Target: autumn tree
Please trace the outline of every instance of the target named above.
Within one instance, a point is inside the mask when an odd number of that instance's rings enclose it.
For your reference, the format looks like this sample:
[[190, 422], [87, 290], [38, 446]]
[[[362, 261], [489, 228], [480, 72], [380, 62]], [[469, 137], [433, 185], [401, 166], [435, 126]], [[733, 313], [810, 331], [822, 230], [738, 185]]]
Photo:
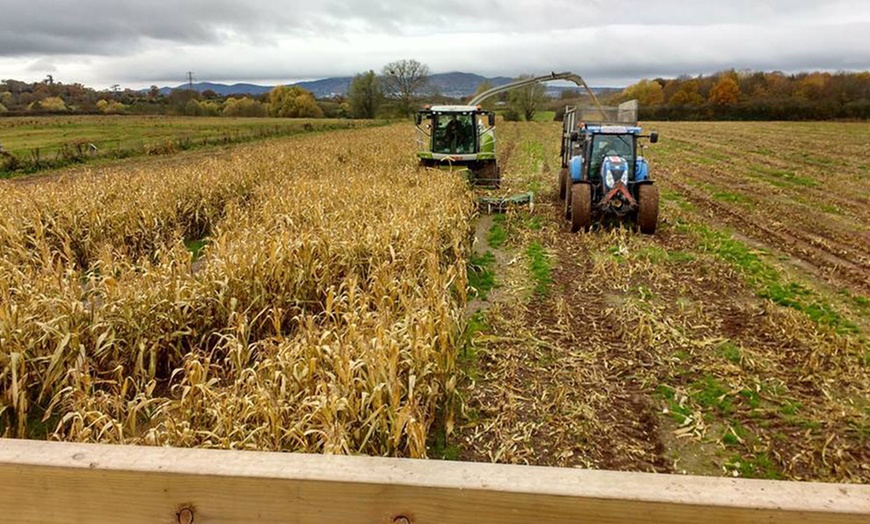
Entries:
[[351, 83], [348, 94], [350, 107], [352, 115], [357, 118], [371, 119], [375, 117], [384, 99], [384, 94], [380, 80], [374, 72], [370, 70], [368, 72], [356, 75]]
[[727, 105], [732, 105], [738, 102], [740, 94], [740, 89], [735, 74], [727, 73], [721, 75], [719, 79], [713, 86], [710, 91], [708, 99], [710, 103], [722, 106]]
[[105, 114], [120, 114], [126, 112], [126, 106], [119, 102], [102, 99], [97, 102], [96, 106], [98, 110]]
[[428, 66], [412, 59], [404, 59], [387, 64], [383, 67], [382, 74], [384, 91], [388, 97], [397, 100], [399, 112], [404, 115], [410, 115], [413, 111], [418, 96], [429, 83], [429, 70]]
[[220, 104], [215, 101], [190, 99], [187, 103], [184, 110], [184, 114], [187, 116], [218, 116], [220, 113]]
[[316, 102], [314, 95], [310, 92], [298, 86], [277, 86], [270, 91], [269, 96], [269, 112], [270, 116], [278, 117], [299, 118], [319, 118], [323, 117], [323, 112]]
[[704, 100], [700, 93], [700, 81], [696, 79], [690, 79], [685, 81], [677, 88], [676, 92], [672, 95], [668, 101], [670, 105], [680, 106], [685, 105], [697, 105], [702, 104]]
[[[194, 90], [188, 89], [173, 89], [168, 96], [168, 100], [169, 106], [174, 114], [185, 115], [188, 108], [188, 103], [192, 100], [198, 100], [200, 97], [200, 93]], [[116, 90], [113, 96], [116, 101], [118, 97], [118, 94]]]
[[[532, 121], [539, 108], [547, 101], [545, 86], [540, 83], [533, 83], [528, 85], [513, 89], [509, 93], [509, 107], [517, 113], [522, 115], [526, 121]], [[521, 75], [518, 80], [532, 78], [532, 75]]]
[[[62, 98], [58, 97], [48, 97], [38, 102], [39, 106], [38, 109], [44, 111], [51, 112], [62, 112], [67, 110], [66, 104]], [[32, 109], [37, 109], [37, 107], [35, 107], [36, 103], [34, 103], [34, 108]]]
[[628, 100], [637, 99], [640, 106], [645, 106], [658, 105], [664, 103], [664, 94], [662, 85], [655, 81], [644, 79], [628, 87], [620, 94], [620, 99], [624, 101]]
[[268, 112], [265, 105], [257, 101], [247, 97], [237, 98], [231, 97], [226, 100], [221, 111], [221, 115], [229, 117], [266, 117]]
[[826, 89], [831, 79], [831, 75], [827, 73], [816, 72], [801, 76], [797, 83], [797, 88], [794, 95], [801, 100], [817, 101], [823, 98]]

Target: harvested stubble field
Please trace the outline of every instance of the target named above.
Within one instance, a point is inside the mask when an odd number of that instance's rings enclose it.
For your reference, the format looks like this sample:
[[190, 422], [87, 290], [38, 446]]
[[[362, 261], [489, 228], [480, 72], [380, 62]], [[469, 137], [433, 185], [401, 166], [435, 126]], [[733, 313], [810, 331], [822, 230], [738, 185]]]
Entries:
[[10, 436], [90, 441], [430, 457], [614, 469], [855, 482], [870, 482], [870, 378], [868, 272], [868, 126], [835, 124], [658, 124], [663, 139], [647, 153], [663, 191], [660, 231], [651, 238], [618, 227], [571, 235], [561, 220], [557, 192], [559, 123], [500, 124], [500, 156], [506, 193], [536, 190], [535, 208], [480, 219], [473, 249], [473, 194], [455, 175], [415, 170], [411, 129], [407, 125], [307, 136], [233, 149], [210, 160], [200, 156], [0, 185], [0, 433]]
[[870, 348], [866, 337], [870, 323], [870, 240], [868, 236], [870, 185], [870, 126], [862, 124], [661, 123], [646, 126], [661, 133], [662, 141], [646, 150], [663, 193], [659, 232], [650, 238], [619, 227], [600, 228], [589, 234], [567, 233], [557, 192], [559, 124], [501, 126], [507, 192], [540, 189], [534, 212], [514, 211], [478, 229], [477, 267], [468, 276], [486, 292], [469, 321], [469, 344], [460, 359], [467, 378], [459, 388], [464, 405], [457, 438], [446, 440], [437, 454], [462, 459], [627, 470], [852, 482], [870, 482]]

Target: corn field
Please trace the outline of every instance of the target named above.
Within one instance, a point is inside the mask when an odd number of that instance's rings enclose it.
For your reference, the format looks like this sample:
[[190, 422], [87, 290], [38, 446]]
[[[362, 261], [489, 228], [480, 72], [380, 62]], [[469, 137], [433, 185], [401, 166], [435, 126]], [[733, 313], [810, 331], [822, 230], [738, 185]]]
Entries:
[[[0, 436], [78, 441], [426, 457], [427, 434], [436, 417], [451, 425], [457, 351], [466, 297], [466, 262], [474, 200], [460, 177], [417, 170], [410, 135], [404, 126], [337, 132], [239, 148], [230, 156], [195, 162], [142, 165], [20, 184], [5, 183], [0, 201]], [[205, 243], [201, 257], [194, 258], [187, 244]]]

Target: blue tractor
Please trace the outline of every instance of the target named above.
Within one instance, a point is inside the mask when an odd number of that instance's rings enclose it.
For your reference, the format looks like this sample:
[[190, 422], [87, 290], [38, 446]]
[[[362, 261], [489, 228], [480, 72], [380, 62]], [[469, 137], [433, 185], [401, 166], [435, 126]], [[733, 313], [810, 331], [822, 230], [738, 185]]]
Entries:
[[648, 162], [638, 154], [639, 139], [648, 138], [652, 144], [658, 141], [657, 132], [645, 136], [636, 122], [637, 107], [636, 100], [612, 109], [612, 113], [606, 114], [599, 108], [594, 110], [596, 123], [579, 121], [585, 118], [577, 108], [568, 107], [563, 122], [562, 163], [558, 192], [565, 203], [564, 211], [572, 232], [589, 231], [594, 223], [613, 219], [635, 223], [643, 234], [654, 234], [657, 226], [659, 201], [658, 189], [650, 178]]

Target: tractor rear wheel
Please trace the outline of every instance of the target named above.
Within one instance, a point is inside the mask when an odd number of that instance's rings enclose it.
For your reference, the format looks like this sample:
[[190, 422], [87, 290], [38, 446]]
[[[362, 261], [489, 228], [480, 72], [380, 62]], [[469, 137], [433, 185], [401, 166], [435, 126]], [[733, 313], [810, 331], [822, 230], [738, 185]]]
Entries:
[[650, 184], [644, 184], [639, 187], [638, 192], [639, 208], [637, 222], [641, 233], [650, 235], [655, 233], [657, 225], [659, 201], [659, 192], [657, 186]]
[[570, 213], [570, 232], [587, 231], [591, 230], [592, 220], [592, 198], [591, 185], [584, 183], [579, 183], [571, 186], [569, 195], [566, 200], [571, 200]]
[[568, 172], [567, 168], [562, 168], [560, 172], [559, 181], [559, 198], [563, 200], [566, 198], [567, 187], [568, 183], [567, 180], [568, 176]]

